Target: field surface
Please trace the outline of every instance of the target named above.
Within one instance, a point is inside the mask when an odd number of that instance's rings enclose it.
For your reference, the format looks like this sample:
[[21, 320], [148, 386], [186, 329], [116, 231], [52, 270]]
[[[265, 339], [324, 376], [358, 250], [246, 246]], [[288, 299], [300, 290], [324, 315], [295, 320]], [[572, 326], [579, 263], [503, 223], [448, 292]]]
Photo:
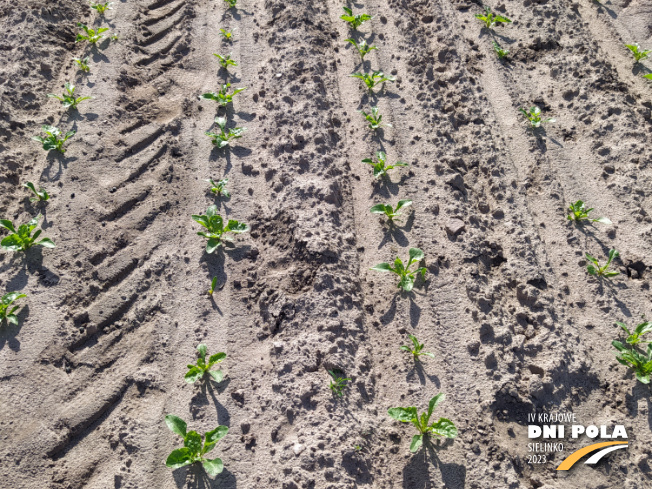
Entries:
[[[83, 0], [5, 1], [0, 4], [0, 217], [21, 224], [40, 213], [43, 232], [57, 248], [34, 247], [26, 253], [0, 252], [0, 295], [19, 290], [18, 325], [0, 325], [0, 487], [9, 489], [206, 488], [249, 489], [441, 488], [497, 489], [642, 488], [651, 487], [652, 413], [650, 390], [616, 361], [612, 340], [625, 337], [616, 320], [631, 327], [652, 316], [652, 83], [641, 76], [652, 71], [650, 59], [636, 65], [625, 43], [652, 49], [652, 4], [647, 0], [508, 0], [488, 3], [495, 12], [513, 20], [488, 30], [473, 16], [484, 8], [475, 0], [369, 0], [345, 5], [374, 17], [353, 33], [341, 19], [343, 3], [333, 0], [239, 0], [234, 10], [221, 0], [117, 0], [103, 18]], [[565, 456], [592, 440], [575, 440], [544, 464], [528, 464], [527, 414], [573, 412], [581, 425], [625, 425], [630, 445], [593, 465], [579, 464], [567, 473], [554, 470]], [[183, 440], [165, 427], [166, 414], [174, 414], [202, 433], [224, 424], [230, 430], [210, 455], [223, 459], [224, 472], [209, 479], [199, 464], [172, 471], [163, 461]], [[414, 429], [387, 416], [388, 407], [417, 406], [421, 413], [439, 391], [447, 395], [433, 415], [453, 420], [460, 434], [411, 454], [409, 448]], [[251, 230], [209, 255], [193, 216], [215, 204], [223, 216], [247, 223]], [[395, 275], [369, 270], [378, 263], [407, 258], [409, 248], [423, 249], [427, 273], [409, 294], [398, 290]], [[200, 342], [212, 353], [225, 352], [223, 382], [186, 383], [183, 378]], [[206, 135], [218, 114], [246, 132], [227, 150], [216, 149]], [[45, 123], [76, 132], [61, 155], [31, 140]], [[577, 226], [566, 219], [568, 205], [581, 199], [613, 223]], [[611, 248], [621, 253], [611, 266], [621, 274], [609, 280], [587, 275], [585, 252], [604, 262]], [[363, 160], [379, 151], [408, 164], [377, 180]], [[198, 96], [228, 82], [246, 89], [225, 109]], [[369, 211], [373, 204], [412, 200], [395, 227]], [[375, 70], [396, 77], [371, 95], [351, 73]], [[96, 47], [76, 42], [77, 22], [110, 28]], [[74, 82], [77, 96], [94, 96], [70, 111], [47, 93], [61, 94], [65, 82]], [[518, 108], [535, 106], [557, 120], [532, 131]], [[434, 356], [417, 363], [399, 347], [408, 344], [413, 333]], [[359, 112], [376, 105], [390, 127], [372, 132]], [[341, 398], [329, 389], [330, 369], [350, 378]], [[214, 196], [205, 180], [227, 177], [231, 198]], [[30, 202], [27, 180], [51, 193], [48, 203]], [[362, 62], [348, 36], [378, 46]], [[231, 54], [237, 65], [222, 69], [213, 53]], [[89, 56], [90, 73], [79, 72], [72, 59]], [[495, 56], [492, 40], [511, 52], [505, 61]], [[232, 43], [221, 39], [219, 28], [234, 32]], [[212, 277], [219, 278], [212, 298], [206, 294]]]

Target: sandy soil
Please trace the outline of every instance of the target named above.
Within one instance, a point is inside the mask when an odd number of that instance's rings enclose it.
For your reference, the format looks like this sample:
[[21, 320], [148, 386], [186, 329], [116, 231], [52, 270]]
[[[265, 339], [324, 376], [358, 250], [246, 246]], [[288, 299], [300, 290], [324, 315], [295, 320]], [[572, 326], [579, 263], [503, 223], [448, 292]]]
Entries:
[[[100, 26], [101, 18], [83, 2], [68, 0], [5, 2], [1, 5], [0, 78], [0, 217], [24, 222], [41, 211], [44, 233], [57, 243], [56, 249], [31, 249], [27, 255], [0, 252], [0, 290], [26, 292], [19, 325], [0, 328], [0, 486], [4, 488], [422, 488], [649, 488], [652, 416], [649, 390], [617, 363], [610, 342], [622, 336], [614, 321], [635, 325], [643, 313], [651, 318], [652, 236], [652, 86], [641, 77], [652, 65], [634, 66], [625, 42], [652, 48], [652, 6], [647, 0], [606, 0], [602, 6], [587, 0], [510, 0], [490, 5], [515, 21], [488, 33], [473, 16], [483, 5], [473, 0], [369, 0], [348, 5], [375, 16], [358, 34], [379, 47], [361, 63], [349, 44], [340, 1], [240, 0], [236, 12], [219, 0], [120, 0], [104, 21], [121, 39], [93, 50], [75, 42], [77, 20]], [[625, 424], [631, 444], [594, 466], [581, 464], [566, 473], [554, 470], [565, 454], [538, 466], [527, 463], [527, 413], [572, 411], [583, 424]], [[225, 471], [212, 481], [198, 467], [170, 470], [162, 462], [181, 440], [162, 423], [168, 412], [181, 417], [201, 433], [223, 424], [231, 429], [213, 453], [224, 460]], [[455, 421], [460, 436], [413, 456], [408, 449], [413, 430], [387, 416], [389, 406], [425, 406], [441, 390], [448, 397], [435, 414]], [[247, 132], [229, 153], [214, 150], [204, 132], [212, 127], [217, 105], [197, 98], [226, 80], [247, 88], [228, 110], [229, 119]], [[218, 253], [208, 256], [191, 215], [203, 212], [215, 202], [226, 216], [249, 223], [252, 230]], [[406, 256], [410, 246], [425, 250], [428, 276], [411, 294], [398, 294], [393, 277], [368, 270], [376, 263]], [[187, 385], [182, 378], [199, 342], [228, 355], [221, 384]], [[31, 138], [45, 122], [78, 131], [64, 157], [46, 153]], [[584, 252], [603, 258], [616, 247], [621, 275], [608, 284], [586, 276]], [[411, 165], [392, 174], [392, 183], [378, 185], [362, 160], [380, 150]], [[388, 229], [369, 207], [401, 198], [413, 199], [413, 209], [399, 229]], [[567, 205], [581, 198], [614, 225], [577, 228], [565, 220]], [[371, 98], [350, 73], [380, 68], [398, 79]], [[74, 80], [80, 94], [96, 97], [70, 113], [45, 95]], [[534, 133], [527, 128], [517, 108], [536, 104], [558, 121]], [[377, 103], [391, 127], [374, 137], [357, 111]], [[400, 349], [410, 332], [436, 356], [416, 366]], [[353, 379], [342, 398], [331, 395], [327, 370], [337, 368]], [[31, 204], [23, 182], [39, 182], [53, 194], [47, 205]], [[228, 176], [231, 199], [214, 199], [204, 179]], [[211, 53], [231, 51], [239, 66], [227, 77]], [[511, 62], [499, 62], [492, 49], [492, 36], [510, 51]], [[71, 60], [90, 54], [91, 74], [79, 74]], [[232, 47], [219, 38], [218, 28], [235, 29]], [[220, 277], [212, 301], [205, 293], [212, 276]], [[454, 234], [455, 218], [465, 226]]]

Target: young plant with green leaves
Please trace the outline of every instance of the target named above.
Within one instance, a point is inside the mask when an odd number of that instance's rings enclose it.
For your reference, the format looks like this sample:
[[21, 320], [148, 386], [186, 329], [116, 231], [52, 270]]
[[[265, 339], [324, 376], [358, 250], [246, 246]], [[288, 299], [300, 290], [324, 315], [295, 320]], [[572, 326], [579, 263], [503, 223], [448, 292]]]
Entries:
[[231, 59], [231, 54], [226, 55], [216, 54], [218, 53], [213, 53], [213, 55], [217, 58], [220, 65], [227, 71], [229, 66], [238, 66], [236, 62], [235, 61]]
[[16, 300], [27, 297], [26, 295], [19, 292], [9, 292], [0, 298], [0, 324], [4, 323], [18, 325], [18, 318], [15, 313], [19, 308], [21, 306], [15, 306], [11, 307]]
[[53, 94], [48, 94], [48, 97], [57, 99], [61, 101], [64, 108], [68, 108], [77, 109], [78, 104], [83, 101], [92, 99], [93, 97], [88, 96], [82, 97], [75, 97], [74, 94], [76, 87], [72, 83], [66, 82], [65, 87], [66, 93], [60, 96]]
[[606, 277], [608, 278], [616, 276], [620, 274], [619, 272], [609, 270], [609, 266], [614, 259], [619, 256], [619, 252], [614, 249], [609, 249], [608, 260], [604, 266], [600, 266], [598, 260], [594, 257], [588, 253], [585, 253], [585, 257], [589, 262], [587, 265], [587, 272], [591, 275], [601, 277]]
[[206, 362], [207, 350], [207, 345], [201, 344], [197, 347], [198, 355], [197, 365], [187, 364], [188, 371], [185, 375], [185, 381], [192, 384], [201, 379], [208, 373], [213, 380], [218, 383], [223, 380], [223, 372], [218, 369], [213, 369], [214, 366], [223, 361], [227, 357], [226, 353], [221, 352], [210, 356]]
[[101, 34], [109, 30], [109, 28], [99, 28], [95, 30], [78, 21], [77, 26], [85, 31], [85, 35], [81, 33], [77, 34], [75, 42], [88, 41], [92, 45], [96, 45], [104, 36]]
[[210, 459], [205, 457], [228, 432], [228, 427], [224, 426], [219, 426], [213, 430], [205, 433], [203, 441], [200, 434], [195, 431], [187, 432], [187, 423], [175, 415], [166, 415], [165, 420], [166, 424], [172, 432], [182, 437], [184, 441], [184, 447], [179, 449], [175, 449], [168, 457], [165, 463], [167, 467], [175, 469], [198, 462], [202, 464], [206, 472], [211, 476], [215, 476], [223, 471], [223, 461], [219, 458]]
[[48, 151], [52, 150], [56, 150], [63, 154], [67, 150], [62, 146], [68, 139], [76, 134], [76, 130], [72, 130], [66, 133], [64, 137], [60, 140], [59, 135], [61, 134], [60, 130], [56, 127], [48, 125], [43, 125], [42, 130], [46, 133], [46, 137], [38, 136], [31, 137], [32, 139], [41, 143], [44, 150]]
[[9, 230], [11, 234], [0, 241], [0, 245], [4, 250], [17, 252], [21, 251], [25, 252], [33, 246], [42, 246], [48, 248], [54, 248], [56, 244], [49, 238], [44, 238], [37, 242], [37, 240], [43, 230], [37, 230], [32, 236], [32, 233], [36, 228], [41, 217], [40, 213], [26, 224], [20, 225], [17, 230], [10, 220], [0, 219], [0, 227]]
[[98, 12], [98, 14], [103, 15], [105, 14], [107, 10], [112, 10], [113, 8], [112, 9], [113, 2], [108, 2], [100, 3], [102, 2], [95, 3], [91, 1], [91, 3], [90, 7]]
[[377, 106], [373, 106], [371, 109], [371, 113], [368, 113], [362, 110], [360, 112], [362, 113], [369, 124], [369, 128], [375, 131], [382, 127], [392, 127], [391, 123], [382, 123], [382, 118], [383, 116], [379, 114], [379, 110]]
[[225, 188], [228, 182], [228, 178], [224, 178], [216, 182], [211, 178], [205, 180], [210, 183], [211, 187], [210, 189], [212, 193], [218, 196], [222, 196], [228, 198], [230, 197], [230, 192]]
[[222, 85], [218, 93], [212, 92], [208, 92], [200, 95], [200, 99], [213, 100], [217, 102], [221, 107], [226, 107], [228, 103], [233, 103], [233, 97], [239, 93], [247, 89], [247, 87], [234, 89], [233, 93], [228, 93], [232, 84], [228, 83]]
[[638, 324], [634, 331], [632, 333], [625, 324], [621, 322], [617, 322], [615, 323], [623, 329], [627, 333], [626, 343], [633, 345], [641, 343], [652, 343], [652, 341], [643, 341], [642, 336], [652, 331], [652, 322], [646, 321], [645, 322]]
[[590, 208], [587, 209], [584, 202], [580, 200], [576, 202], [570, 204], [569, 209], [570, 213], [567, 215], [567, 219], [574, 222], [578, 224], [582, 224], [584, 222], [597, 222], [605, 224], [612, 224], [610, 220], [604, 217], [598, 218], [593, 218], [589, 217], [589, 213], [594, 209]]
[[392, 222], [396, 219], [398, 219], [401, 214], [399, 210], [405, 207], [408, 207], [412, 205], [412, 201], [407, 199], [402, 199], [404, 200], [399, 200], [395, 208], [388, 204], [378, 204], [371, 207], [370, 212], [374, 214], [383, 214], [387, 217], [390, 222]]
[[636, 377], [642, 384], [650, 384], [650, 376], [652, 373], [652, 343], [649, 343], [645, 354], [641, 353], [633, 346], [629, 349], [627, 348], [619, 341], [613, 340], [612, 344], [618, 351], [616, 354], [616, 358], [618, 362], [633, 370]]
[[222, 28], [220, 30], [220, 34], [225, 42], [232, 42], [233, 40], [233, 33], [232, 31], [228, 31]]
[[228, 4], [229, 8], [235, 8], [237, 3], [237, 0], [223, 0]]
[[487, 29], [492, 29], [496, 23], [510, 23], [512, 22], [509, 18], [502, 16], [494, 14], [488, 6], [485, 6], [484, 14], [476, 14], [474, 17], [482, 21]]
[[402, 289], [406, 292], [410, 292], [413, 288], [416, 277], [419, 272], [424, 280], [427, 270], [425, 267], [419, 267], [414, 270], [410, 270], [411, 265], [418, 265], [419, 262], [425, 258], [425, 254], [421, 249], [415, 248], [410, 248], [409, 253], [409, 259], [405, 266], [401, 259], [397, 257], [394, 262], [394, 266], [388, 263], [381, 263], [371, 268], [371, 270], [386, 272], [391, 272], [399, 276], [398, 288]]
[[89, 73], [90, 72], [90, 68], [88, 64], [89, 60], [89, 56], [84, 57], [86, 58], [73, 58], [73, 61], [79, 66], [79, 70], [80, 70], [85, 73]]
[[358, 72], [348, 76], [350, 76], [362, 80], [370, 92], [373, 92], [374, 88], [382, 84], [387, 81], [394, 82], [396, 78], [390, 75], [385, 75], [381, 70], [377, 70], [370, 73], [364, 73]]
[[118, 34], [115, 33], [111, 35], [110, 38], [111, 41], [118, 42], [120, 40]]
[[410, 451], [415, 454], [423, 444], [424, 438], [428, 438], [433, 435], [449, 438], [455, 438], [459, 432], [453, 422], [446, 418], [441, 418], [429, 425], [434, 410], [445, 398], [444, 393], [439, 393], [430, 400], [427, 413], [422, 413], [420, 417], [416, 407], [399, 407], [387, 409], [389, 416], [401, 422], [412, 423], [418, 431], [420, 433], [413, 436], [410, 446]]
[[35, 197], [30, 198], [30, 202], [43, 201], [49, 201], [50, 196], [46, 190], [41, 187], [40, 186], [38, 191], [35, 186], [32, 182], [26, 182], [23, 186], [28, 189], [32, 191], [35, 195]]
[[196, 233], [209, 240], [206, 246], [206, 252], [210, 254], [214, 252], [222, 243], [222, 241], [233, 241], [230, 237], [225, 234], [230, 233], [243, 233], [249, 231], [249, 226], [236, 220], [228, 220], [225, 227], [223, 218], [218, 213], [217, 206], [213, 205], [207, 209], [206, 215], [192, 215], [191, 218], [204, 227], [208, 231]]
[[360, 56], [362, 61], [364, 61], [364, 58], [370, 51], [379, 49], [376, 46], [370, 45], [364, 39], [358, 43], [355, 39], [349, 38], [344, 41], [348, 42], [354, 46], [358, 52]]
[[556, 122], [555, 118], [543, 118], [541, 114], [541, 109], [537, 106], [533, 106], [528, 109], [520, 108], [519, 110], [527, 119], [530, 123], [531, 128], [538, 128], [544, 123]]
[[329, 370], [328, 372], [332, 378], [330, 382], [329, 387], [336, 396], [343, 397], [343, 391], [347, 386], [347, 382], [351, 380], [351, 378], [345, 378], [342, 371], [338, 370]]
[[404, 345], [400, 346], [400, 350], [408, 352], [412, 354], [415, 362], [418, 362], [420, 356], [427, 356], [435, 359], [435, 354], [427, 352], [422, 352], [426, 344], [421, 344], [418, 340], [415, 335], [408, 334], [408, 336], [412, 342], [413, 346], [412, 347]]
[[362, 160], [362, 162], [371, 165], [373, 168], [373, 174], [375, 178], [379, 178], [385, 176], [389, 170], [391, 170], [397, 167], [405, 167], [409, 166], [408, 164], [398, 161], [392, 165], [387, 165], [386, 160], [386, 154], [382, 151], [377, 151], [376, 156], [378, 161], [375, 161], [371, 158], [367, 158]]
[[216, 117], [215, 122], [220, 130], [220, 132], [206, 132], [205, 134], [211, 138], [214, 145], [221, 149], [230, 145], [231, 140], [241, 138], [244, 132], [245, 128], [232, 128], [226, 129], [227, 119], [223, 117]]
[[625, 46], [631, 51], [636, 63], [638, 63], [643, 60], [647, 59], [652, 50], [643, 50], [639, 44], [626, 44]]
[[218, 280], [218, 277], [216, 276], [212, 279], [210, 287], [208, 291], [208, 295], [211, 296], [212, 296], [216, 288]]
[[499, 58], [499, 59], [503, 59], [509, 55], [509, 50], [503, 49], [500, 45], [500, 44], [495, 41], [492, 41], [492, 44], [494, 51]]
[[366, 14], [362, 14], [354, 15], [352, 9], [344, 6], [343, 9], [345, 13], [339, 18], [347, 22], [352, 30], [356, 30], [365, 22], [372, 19], [371, 15]]

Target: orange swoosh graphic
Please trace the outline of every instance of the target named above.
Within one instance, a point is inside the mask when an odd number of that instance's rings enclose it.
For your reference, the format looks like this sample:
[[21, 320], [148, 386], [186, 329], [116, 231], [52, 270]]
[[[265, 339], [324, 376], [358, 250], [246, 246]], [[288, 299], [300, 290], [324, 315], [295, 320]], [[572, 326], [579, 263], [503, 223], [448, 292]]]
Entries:
[[619, 445], [628, 444], [628, 442], [603, 442], [590, 445], [586, 447], [580, 449], [574, 452], [565, 459], [555, 470], [567, 470], [571, 468], [577, 461], [585, 455], [592, 452], [604, 447], [615, 445]]

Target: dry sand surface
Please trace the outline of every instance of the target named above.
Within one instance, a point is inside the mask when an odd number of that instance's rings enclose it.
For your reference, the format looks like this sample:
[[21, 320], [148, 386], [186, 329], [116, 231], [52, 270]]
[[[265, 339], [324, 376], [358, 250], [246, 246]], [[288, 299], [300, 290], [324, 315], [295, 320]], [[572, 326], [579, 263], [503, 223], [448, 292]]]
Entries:
[[[374, 16], [353, 35], [379, 47], [360, 62], [337, 0], [242, 0], [230, 11], [223, 0], [117, 0], [103, 20], [84, 0], [4, 0], [0, 9], [0, 216], [21, 224], [41, 212], [43, 234], [57, 242], [54, 249], [34, 247], [27, 254], [0, 251], [0, 292], [21, 291], [19, 325], [0, 326], [0, 487], [9, 489], [204, 488], [256, 489], [361, 488], [610, 488], [641, 489], [652, 486], [650, 390], [616, 361], [611, 341], [624, 336], [615, 320], [632, 326], [652, 316], [650, 282], [652, 275], [652, 83], [640, 76], [652, 70], [651, 61], [635, 65], [625, 42], [652, 49], [652, 2], [645, 0], [509, 0], [489, 3], [493, 10], [514, 20], [488, 31], [475, 17], [483, 3], [473, 0], [368, 0], [347, 5]], [[592, 465], [579, 464], [566, 472], [554, 470], [564, 457], [592, 440], [566, 440], [565, 453], [549, 454], [546, 464], [528, 463], [527, 414], [573, 412], [581, 424], [625, 425], [631, 445]], [[202, 433], [224, 424], [230, 430], [213, 451], [226, 467], [216, 478], [208, 478], [199, 464], [172, 471], [163, 462], [183, 441], [165, 427], [164, 416], [173, 413]], [[390, 406], [417, 406], [421, 412], [438, 391], [447, 394], [433, 416], [450, 418], [460, 431], [456, 440], [433, 439], [433, 445], [414, 455], [408, 450], [414, 429], [387, 416]], [[221, 114], [246, 132], [227, 152], [216, 149], [204, 132], [213, 128], [218, 104], [197, 97], [227, 81], [246, 89]], [[208, 254], [193, 215], [213, 205], [251, 228], [214, 254]], [[427, 274], [410, 293], [399, 293], [394, 276], [370, 270], [377, 263], [406, 257], [412, 246], [424, 250]], [[183, 377], [199, 343], [226, 354], [223, 382], [186, 383]], [[64, 155], [45, 151], [33, 140], [44, 123], [75, 131]], [[585, 251], [604, 261], [610, 247], [621, 252], [613, 267], [622, 274], [609, 281], [587, 276]], [[576, 226], [565, 218], [569, 204], [582, 198], [612, 225]], [[120, 37], [93, 48], [75, 41], [77, 22], [108, 27]], [[409, 162], [381, 182], [361, 160], [382, 149], [390, 162]], [[413, 200], [396, 228], [368, 210], [373, 204]], [[397, 79], [371, 96], [351, 73], [380, 69]], [[69, 80], [92, 99], [69, 111], [46, 93], [61, 93]], [[557, 121], [531, 132], [518, 108], [534, 105]], [[416, 364], [399, 346], [409, 344], [408, 334], [414, 334], [434, 356]], [[391, 125], [374, 135], [359, 112], [374, 105]], [[340, 398], [328, 389], [331, 369], [339, 369], [352, 379]], [[204, 179], [228, 177], [231, 198], [215, 198]], [[48, 203], [30, 203], [27, 180], [44, 186], [52, 196]], [[225, 73], [212, 53], [231, 53], [238, 65]], [[79, 72], [72, 59], [89, 55], [90, 74]], [[511, 52], [506, 62], [494, 55], [492, 39]], [[218, 29], [234, 30], [234, 43], [223, 42]], [[219, 283], [212, 299], [205, 294], [214, 275]]]

